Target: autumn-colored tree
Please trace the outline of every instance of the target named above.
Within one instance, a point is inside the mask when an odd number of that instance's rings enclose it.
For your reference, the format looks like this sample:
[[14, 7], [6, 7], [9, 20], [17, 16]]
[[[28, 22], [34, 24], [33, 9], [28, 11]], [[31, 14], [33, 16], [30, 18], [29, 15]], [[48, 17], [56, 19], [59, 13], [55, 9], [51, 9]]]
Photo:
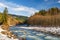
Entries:
[[[46, 11], [45, 10], [42, 10], [36, 13], [33, 16], [29, 17], [28, 22], [30, 25], [40, 25], [40, 26], [60, 26], [60, 9], [57, 8], [52, 8]], [[48, 13], [48, 14], [47, 13]], [[47, 15], [46, 15], [47, 14]]]
[[59, 9], [55, 7], [50, 9], [49, 8], [48, 13], [50, 13], [50, 15], [55, 15], [59, 14]]

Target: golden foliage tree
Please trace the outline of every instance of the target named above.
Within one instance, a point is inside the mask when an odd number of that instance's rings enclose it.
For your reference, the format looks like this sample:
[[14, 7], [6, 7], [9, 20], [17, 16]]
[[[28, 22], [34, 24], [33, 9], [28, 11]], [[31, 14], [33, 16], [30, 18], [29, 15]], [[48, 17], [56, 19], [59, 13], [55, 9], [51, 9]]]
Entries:
[[[60, 26], [60, 9], [57, 8], [52, 8], [46, 11], [45, 10], [42, 10], [36, 13], [33, 16], [29, 17], [28, 22], [27, 23], [31, 25], [40, 25], [40, 26]], [[47, 13], [48, 13], [48, 14]], [[46, 15], [47, 14], [47, 15]]]

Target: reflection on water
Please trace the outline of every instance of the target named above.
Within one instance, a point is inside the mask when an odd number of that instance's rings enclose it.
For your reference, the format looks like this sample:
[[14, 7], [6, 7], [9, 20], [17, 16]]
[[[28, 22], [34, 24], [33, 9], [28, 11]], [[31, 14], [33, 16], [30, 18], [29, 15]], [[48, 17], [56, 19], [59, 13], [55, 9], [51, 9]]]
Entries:
[[20, 28], [21, 27], [11, 27], [10, 29], [13, 33], [17, 35], [19, 39], [21, 37], [26, 38], [26, 40], [60, 40], [60, 38], [58, 37], [56, 37], [49, 35], [39, 32], [33, 30]]

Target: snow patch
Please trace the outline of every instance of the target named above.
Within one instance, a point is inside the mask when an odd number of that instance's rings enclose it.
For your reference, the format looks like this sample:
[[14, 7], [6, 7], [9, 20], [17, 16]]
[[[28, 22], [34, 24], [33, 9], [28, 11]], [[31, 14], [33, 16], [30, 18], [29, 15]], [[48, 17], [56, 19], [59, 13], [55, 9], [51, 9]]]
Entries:
[[17, 40], [19, 39], [8, 38], [7, 35], [5, 35], [1, 33], [3, 31], [7, 31], [5, 30], [4, 30], [0, 27], [0, 40]]

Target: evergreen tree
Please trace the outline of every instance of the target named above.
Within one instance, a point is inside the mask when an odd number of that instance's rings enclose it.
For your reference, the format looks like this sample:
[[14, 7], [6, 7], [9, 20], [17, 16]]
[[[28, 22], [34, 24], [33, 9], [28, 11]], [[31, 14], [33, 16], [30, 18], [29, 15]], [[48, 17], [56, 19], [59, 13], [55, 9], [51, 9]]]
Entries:
[[8, 11], [6, 7], [3, 12], [3, 23], [7, 23]]
[[38, 12], [40, 13], [40, 14], [44, 16], [46, 15], [46, 11], [44, 10], [42, 10]]

